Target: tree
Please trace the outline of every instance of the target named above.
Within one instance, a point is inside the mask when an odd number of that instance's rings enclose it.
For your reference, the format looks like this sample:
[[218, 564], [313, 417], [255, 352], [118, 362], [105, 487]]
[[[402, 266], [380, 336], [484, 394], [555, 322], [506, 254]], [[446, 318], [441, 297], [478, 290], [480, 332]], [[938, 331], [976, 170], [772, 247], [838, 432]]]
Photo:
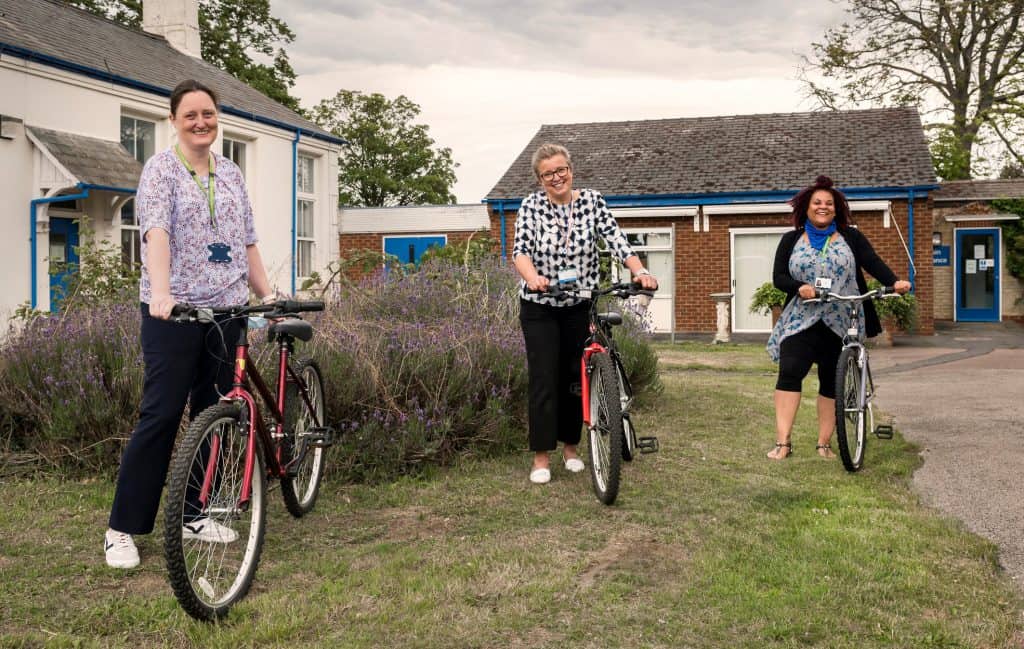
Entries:
[[812, 45], [813, 55], [803, 57], [801, 76], [811, 96], [824, 107], [833, 109], [849, 105], [914, 105], [934, 119], [932, 152], [938, 174], [946, 180], [970, 178], [981, 162], [976, 146], [991, 142], [1002, 146], [1010, 158], [1020, 163], [1024, 133], [1024, 38], [1020, 24], [1024, 8], [1024, 0], [848, 0], [851, 20], [826, 31], [823, 42]]
[[420, 107], [402, 94], [392, 101], [378, 93], [366, 94], [357, 91], [341, 90], [332, 98], [321, 101], [311, 112], [311, 118], [323, 128], [346, 140], [349, 144], [342, 153], [339, 174], [339, 204], [358, 206], [388, 206], [418, 204], [444, 204], [456, 201], [450, 189], [456, 179], [454, 170], [458, 165], [453, 161], [450, 148], [433, 149], [434, 141], [428, 136], [428, 126], [411, 123], [420, 113]]
[[[270, 14], [269, 0], [200, 0], [199, 23], [203, 59], [227, 72], [273, 99], [296, 111], [300, 110], [299, 101], [290, 95], [289, 91], [295, 82], [296, 75], [281, 44], [291, 44], [295, 36], [287, 24]], [[113, 20], [125, 26], [142, 29], [142, 0], [64, 0], [69, 4]], [[271, 64], [259, 63], [252, 56], [268, 57]]]

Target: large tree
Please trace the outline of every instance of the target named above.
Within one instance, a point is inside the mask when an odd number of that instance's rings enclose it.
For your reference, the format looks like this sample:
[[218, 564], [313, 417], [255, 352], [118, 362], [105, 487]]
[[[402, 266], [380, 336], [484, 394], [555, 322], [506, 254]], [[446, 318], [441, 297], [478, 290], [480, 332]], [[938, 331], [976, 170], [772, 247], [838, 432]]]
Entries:
[[1022, 162], [1024, 134], [1024, 37], [1020, 24], [1024, 8], [1024, 0], [847, 0], [849, 21], [826, 31], [821, 43], [812, 44], [812, 55], [803, 58], [802, 77], [810, 93], [823, 107], [832, 109], [851, 106], [916, 105], [927, 118], [932, 136], [932, 151], [938, 175], [946, 180], [969, 178], [979, 167], [978, 145], [987, 144], [1000, 145], [1006, 160]]
[[450, 148], [434, 148], [434, 140], [428, 136], [428, 126], [412, 123], [420, 113], [420, 107], [402, 94], [392, 101], [379, 93], [365, 94], [357, 91], [341, 90], [332, 98], [321, 101], [311, 112], [311, 118], [322, 127], [345, 139], [349, 143], [342, 152], [339, 173], [339, 204], [359, 206], [389, 206], [419, 204], [446, 204], [456, 201], [451, 189], [456, 179]]
[[[300, 110], [298, 101], [289, 92], [297, 77], [282, 46], [294, 41], [294, 34], [284, 22], [270, 15], [270, 0], [200, 0], [199, 23], [203, 59], [227, 72], [270, 97], [294, 110]], [[111, 19], [130, 27], [142, 28], [142, 0], [63, 0], [69, 4]], [[265, 57], [270, 63], [259, 63], [253, 56]]]

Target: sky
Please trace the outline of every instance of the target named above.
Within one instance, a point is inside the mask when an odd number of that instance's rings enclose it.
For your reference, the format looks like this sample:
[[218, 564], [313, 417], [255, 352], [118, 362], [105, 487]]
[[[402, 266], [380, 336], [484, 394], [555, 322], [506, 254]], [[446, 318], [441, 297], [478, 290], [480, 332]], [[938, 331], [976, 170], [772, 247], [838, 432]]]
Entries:
[[409, 98], [423, 109], [416, 122], [426, 125], [437, 147], [449, 147], [458, 166], [454, 192], [459, 203], [476, 203], [482, 200], [543, 124], [555, 124], [802, 111], [815, 109], [797, 78], [800, 57], [845, 15], [840, 4], [802, 0], [603, 0], [593, 2], [521, 0], [468, 0], [461, 2], [394, 0], [290, 0], [272, 3], [272, 13], [287, 23], [297, 37], [286, 49], [298, 77], [293, 92], [307, 108], [343, 89]]

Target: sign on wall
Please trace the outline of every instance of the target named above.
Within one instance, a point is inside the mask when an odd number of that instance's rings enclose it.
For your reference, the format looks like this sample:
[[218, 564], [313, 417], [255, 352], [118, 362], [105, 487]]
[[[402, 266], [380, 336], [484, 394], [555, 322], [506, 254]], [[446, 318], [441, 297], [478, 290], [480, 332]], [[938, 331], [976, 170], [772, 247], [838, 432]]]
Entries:
[[933, 246], [933, 266], [950, 266], [950, 245], [939, 245], [937, 246]]

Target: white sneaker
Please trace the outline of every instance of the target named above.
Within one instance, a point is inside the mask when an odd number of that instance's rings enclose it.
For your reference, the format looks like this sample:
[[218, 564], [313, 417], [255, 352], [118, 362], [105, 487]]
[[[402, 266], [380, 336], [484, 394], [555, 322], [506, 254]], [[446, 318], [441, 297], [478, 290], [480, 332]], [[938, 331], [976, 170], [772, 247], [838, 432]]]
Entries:
[[536, 468], [531, 471], [529, 477], [530, 481], [535, 484], [545, 484], [550, 482], [551, 476], [550, 470], [546, 468]]
[[584, 470], [585, 466], [582, 460], [578, 458], [571, 458], [565, 460], [564, 465], [567, 470], [573, 473], [578, 473]]
[[238, 539], [238, 534], [234, 530], [219, 523], [207, 517], [183, 525], [182, 534], [183, 538], [188, 539], [195, 539], [207, 542], [222, 543], [231, 543]]
[[108, 529], [105, 534], [104, 546], [106, 562], [110, 567], [126, 569], [138, 566], [140, 562], [138, 551], [130, 534]]

